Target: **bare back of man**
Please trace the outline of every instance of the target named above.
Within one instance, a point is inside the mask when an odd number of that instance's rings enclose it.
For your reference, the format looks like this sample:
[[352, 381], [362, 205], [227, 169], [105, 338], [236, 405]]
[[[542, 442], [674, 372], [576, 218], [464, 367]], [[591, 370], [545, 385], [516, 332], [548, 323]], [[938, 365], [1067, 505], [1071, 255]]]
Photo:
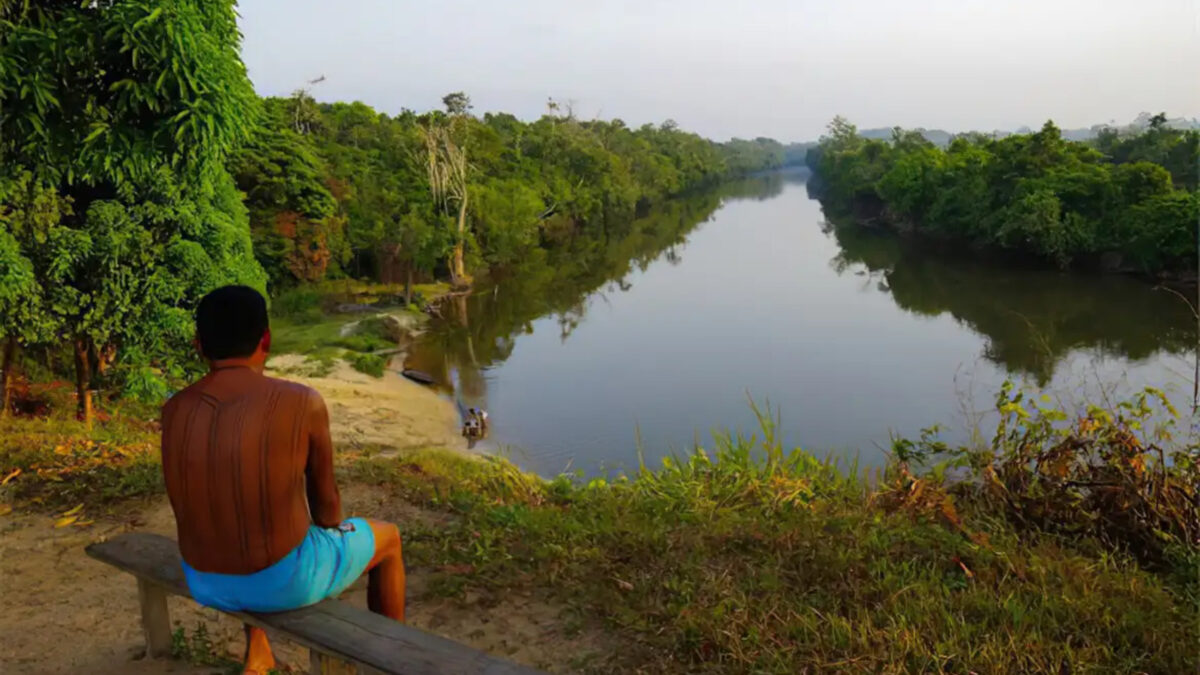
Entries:
[[[298, 608], [338, 594], [368, 569], [370, 609], [402, 622], [404, 613], [404, 574], [398, 528], [385, 522], [357, 518], [344, 521], [333, 469], [333, 453], [327, 409], [319, 394], [305, 386], [264, 376], [263, 370], [270, 344], [265, 302], [257, 292], [245, 287], [225, 287], [205, 296], [197, 313], [197, 343], [210, 366], [210, 373], [172, 398], [163, 408], [162, 435], [163, 469], [168, 493], [176, 517], [180, 547], [190, 591], [200, 603], [229, 611], [276, 611]], [[247, 627], [246, 673], [264, 673], [275, 665], [265, 635], [260, 630]]]

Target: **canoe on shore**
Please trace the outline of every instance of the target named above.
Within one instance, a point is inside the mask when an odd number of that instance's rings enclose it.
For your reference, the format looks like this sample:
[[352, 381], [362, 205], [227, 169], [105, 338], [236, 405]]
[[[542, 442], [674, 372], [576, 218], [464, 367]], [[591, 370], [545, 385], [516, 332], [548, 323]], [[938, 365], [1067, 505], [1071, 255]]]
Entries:
[[410, 369], [404, 369], [401, 374], [408, 379], [421, 384], [427, 385], [431, 385], [435, 383], [435, 379], [430, 375], [421, 371]]

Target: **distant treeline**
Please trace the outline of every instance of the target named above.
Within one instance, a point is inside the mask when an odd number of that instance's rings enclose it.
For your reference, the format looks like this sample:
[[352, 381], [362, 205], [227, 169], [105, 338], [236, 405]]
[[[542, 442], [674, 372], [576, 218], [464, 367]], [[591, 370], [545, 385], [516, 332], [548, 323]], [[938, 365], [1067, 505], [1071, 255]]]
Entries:
[[1141, 134], [1123, 135], [1110, 128], [1088, 143], [1063, 140], [1058, 127], [1048, 121], [1039, 132], [996, 138], [974, 133], [956, 137], [942, 149], [919, 132], [896, 129], [889, 140], [865, 139], [846, 120], [836, 117], [818, 146], [808, 153], [808, 162], [817, 174], [822, 203], [831, 221], [869, 223], [1043, 259], [1061, 267], [1094, 266], [1153, 275], [1188, 273], [1196, 268], [1200, 159], [1200, 131], [1171, 128], [1159, 114]]
[[630, 128], [623, 121], [582, 120], [552, 102], [544, 117], [529, 123], [503, 112], [473, 116], [469, 97], [457, 92], [445, 97], [445, 112], [383, 114], [362, 103], [318, 104], [302, 91], [289, 99], [265, 99], [263, 121], [250, 144], [234, 155], [229, 167], [246, 197], [256, 256], [276, 288], [338, 275], [398, 281], [441, 274], [461, 282], [477, 271], [518, 264], [535, 247], [550, 247], [567, 237], [599, 233], [663, 200], [737, 176], [802, 162], [803, 154], [767, 138], [716, 143], [678, 128], [674, 122]]
[[[1063, 139], [1075, 141], [1092, 141], [1109, 134], [1136, 135], [1147, 130], [1153, 125], [1164, 125], [1172, 129], [1185, 130], [1200, 130], [1200, 120], [1180, 117], [1167, 119], [1164, 114], [1154, 115], [1144, 111], [1128, 124], [1118, 125], [1114, 123], [1093, 125], [1085, 128], [1061, 129]], [[995, 138], [1002, 138], [1014, 134], [1021, 135], [1033, 133], [1034, 129], [1024, 126], [1014, 131], [1007, 130], [979, 131], [963, 133], [955, 133], [940, 129], [916, 128], [912, 129], [939, 147], [946, 147], [956, 136], [982, 133]], [[859, 129], [859, 135], [867, 139], [886, 140], [892, 138], [893, 128], [882, 128]]]

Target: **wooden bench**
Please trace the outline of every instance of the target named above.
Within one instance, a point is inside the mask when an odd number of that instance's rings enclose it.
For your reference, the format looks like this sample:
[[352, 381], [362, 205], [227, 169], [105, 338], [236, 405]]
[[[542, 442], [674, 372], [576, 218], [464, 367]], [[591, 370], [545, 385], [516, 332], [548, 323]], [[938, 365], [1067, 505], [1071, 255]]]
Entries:
[[[335, 600], [326, 600], [316, 605], [293, 611], [272, 614], [230, 613], [241, 621], [270, 630], [309, 648], [312, 655], [310, 672], [326, 674], [355, 672], [415, 675], [450, 673], [456, 674], [531, 675], [541, 672], [488, 655], [483, 652]], [[136, 577], [148, 655], [155, 657], [170, 656], [171, 630], [166, 599], [168, 593], [189, 597], [177, 545], [170, 538], [148, 533], [130, 533], [88, 546], [86, 550], [89, 556], [130, 573]]]

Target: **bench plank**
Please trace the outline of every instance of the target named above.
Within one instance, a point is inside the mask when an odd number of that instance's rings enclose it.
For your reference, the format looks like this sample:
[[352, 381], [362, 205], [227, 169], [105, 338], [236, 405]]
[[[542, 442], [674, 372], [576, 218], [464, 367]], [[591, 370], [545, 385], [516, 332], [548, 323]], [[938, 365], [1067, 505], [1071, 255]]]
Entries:
[[[275, 614], [229, 612], [246, 623], [281, 633], [293, 641], [327, 655], [372, 668], [387, 674], [419, 675], [447, 673], [490, 675], [536, 675], [541, 671], [512, 663], [472, 648], [335, 600], [327, 600], [309, 607]], [[149, 533], [127, 533], [106, 541], [89, 545], [86, 550], [89, 556], [118, 568], [173, 594], [190, 597], [183, 574], [177, 544], [169, 538]]]

